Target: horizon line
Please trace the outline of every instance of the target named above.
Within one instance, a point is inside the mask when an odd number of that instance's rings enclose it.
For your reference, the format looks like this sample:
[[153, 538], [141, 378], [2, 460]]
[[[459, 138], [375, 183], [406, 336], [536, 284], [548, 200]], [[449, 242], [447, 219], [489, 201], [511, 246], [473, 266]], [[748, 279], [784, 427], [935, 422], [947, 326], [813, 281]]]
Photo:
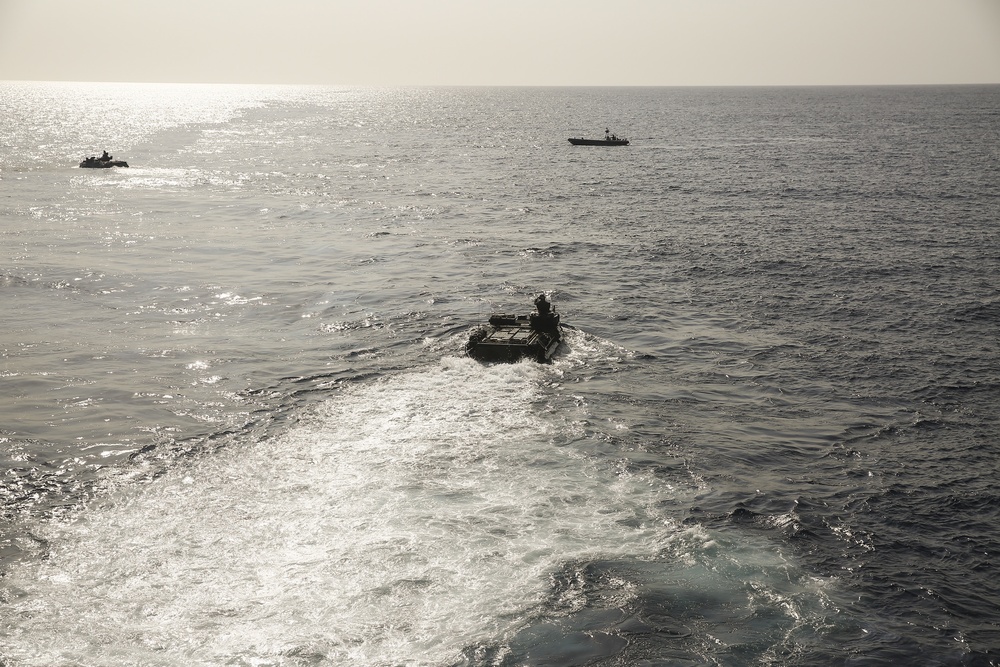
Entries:
[[0, 79], [0, 83], [61, 83], [106, 84], [167, 85], [242, 86], [373, 88], [836, 88], [859, 87], [932, 87], [955, 86], [991, 86], [1000, 85], [1000, 81], [876, 83], [727, 83], [677, 84], [581, 84], [577, 83], [565, 84], [459, 83], [334, 83], [199, 81], [160, 81], [114, 80], [52, 79]]

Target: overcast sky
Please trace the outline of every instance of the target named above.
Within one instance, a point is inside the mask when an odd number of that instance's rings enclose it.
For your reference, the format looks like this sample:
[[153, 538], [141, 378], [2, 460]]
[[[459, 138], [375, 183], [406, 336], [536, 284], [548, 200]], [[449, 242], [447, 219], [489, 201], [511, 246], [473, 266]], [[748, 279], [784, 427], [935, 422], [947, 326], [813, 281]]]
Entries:
[[1000, 0], [557, 0], [0, 0], [0, 80], [39, 80], [400, 85], [746, 85], [1000, 83]]

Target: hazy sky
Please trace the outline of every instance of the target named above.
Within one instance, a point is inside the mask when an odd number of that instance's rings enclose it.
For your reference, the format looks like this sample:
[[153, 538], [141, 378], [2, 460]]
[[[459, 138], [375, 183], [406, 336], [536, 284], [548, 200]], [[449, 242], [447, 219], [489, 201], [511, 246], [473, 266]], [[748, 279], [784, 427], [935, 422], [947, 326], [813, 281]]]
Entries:
[[484, 85], [718, 85], [1000, 83], [1000, 0], [592, 0], [0, 0], [0, 80], [47, 80], [268, 83]]

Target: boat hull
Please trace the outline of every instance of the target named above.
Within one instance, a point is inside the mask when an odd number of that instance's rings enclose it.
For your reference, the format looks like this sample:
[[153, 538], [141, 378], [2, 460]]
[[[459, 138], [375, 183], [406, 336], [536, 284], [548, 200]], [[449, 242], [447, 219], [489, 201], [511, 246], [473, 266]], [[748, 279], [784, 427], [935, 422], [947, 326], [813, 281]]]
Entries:
[[492, 363], [512, 363], [527, 358], [542, 363], [548, 362], [559, 346], [562, 336], [561, 327], [557, 324], [544, 332], [531, 327], [531, 316], [495, 315], [490, 318], [489, 326], [478, 329], [471, 335], [465, 349], [469, 356], [480, 361]]
[[626, 139], [595, 139], [569, 138], [568, 140], [572, 145], [589, 146], [625, 146], [629, 145], [629, 141]]
[[130, 167], [126, 161], [118, 160], [84, 160], [79, 165], [80, 168], [100, 168], [123, 167]]

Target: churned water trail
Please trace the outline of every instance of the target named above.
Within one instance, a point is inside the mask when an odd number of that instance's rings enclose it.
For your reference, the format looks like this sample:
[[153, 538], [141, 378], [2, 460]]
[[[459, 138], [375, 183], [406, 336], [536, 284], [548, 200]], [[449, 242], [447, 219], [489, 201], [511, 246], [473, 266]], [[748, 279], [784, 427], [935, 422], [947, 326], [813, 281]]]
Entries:
[[305, 423], [274, 439], [245, 444], [178, 468], [139, 487], [125, 487], [101, 506], [43, 528], [46, 559], [11, 573], [9, 583], [17, 592], [5, 610], [22, 622], [1, 641], [6, 655], [25, 664], [170, 664], [239, 660], [265, 664], [309, 654], [358, 665], [413, 661], [427, 665], [455, 660], [463, 647], [499, 638], [533, 615], [546, 594], [547, 578], [563, 561], [655, 553], [677, 528], [657, 507], [673, 495], [644, 476], [620, 474], [586, 458], [565, 442], [572, 426], [544, 409], [538, 413], [540, 368], [526, 364], [486, 368], [465, 359], [446, 359], [438, 367], [352, 388], [327, 402]]
[[549, 404], [559, 375], [531, 363], [486, 368], [468, 359], [446, 358], [433, 367], [347, 388], [283, 435], [201, 457], [138, 486], [129, 485], [85, 511], [40, 527], [33, 537], [44, 557], [11, 570], [4, 614], [19, 621], [0, 638], [5, 657], [20, 665], [314, 664], [491, 664], [500, 657], [579, 654], [594, 658], [618, 655], [628, 643], [626, 636], [658, 631], [690, 637], [690, 610], [712, 627], [780, 598], [783, 611], [771, 611], [773, 625], [744, 630], [755, 652], [767, 652], [803, 623], [810, 629], [823, 608], [809, 600], [827, 587], [772, 550], [678, 525], [673, 507], [693, 491], [642, 469], [591, 454], [574, 445], [588, 435]]

